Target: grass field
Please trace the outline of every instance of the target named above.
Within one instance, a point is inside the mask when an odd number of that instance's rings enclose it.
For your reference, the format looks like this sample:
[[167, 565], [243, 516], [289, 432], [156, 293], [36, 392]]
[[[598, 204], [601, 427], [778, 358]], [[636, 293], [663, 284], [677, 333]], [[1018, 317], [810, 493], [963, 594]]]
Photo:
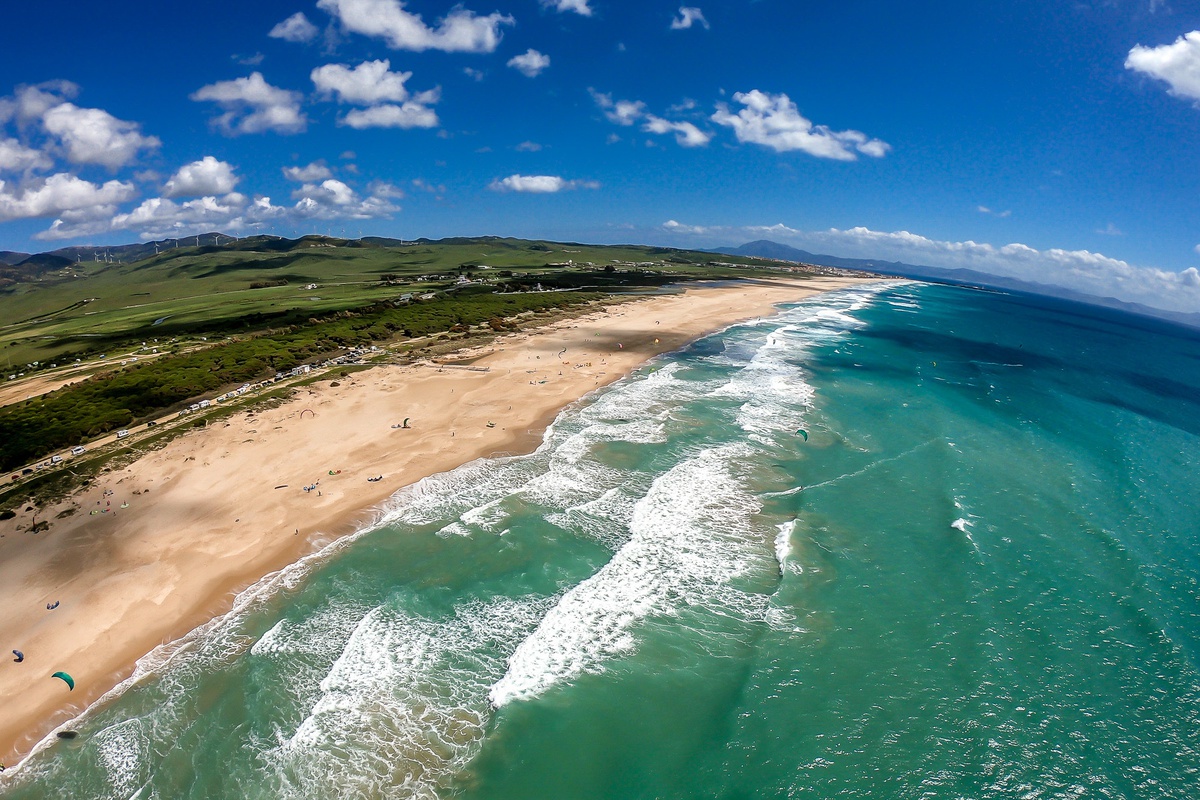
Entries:
[[[491, 267], [473, 271], [475, 277], [503, 283], [498, 273], [508, 271], [534, 276], [579, 273], [641, 263], [679, 277], [727, 277], [732, 270], [708, 265], [716, 259], [734, 260], [713, 254], [632, 246], [605, 247], [493, 238], [423, 242], [394, 247], [315, 236], [292, 240], [256, 237], [227, 245], [174, 248], [129, 265], [83, 261], [30, 283], [18, 284], [0, 292], [0, 356], [6, 375], [26, 370], [28, 364], [39, 361], [39, 366], [99, 353], [138, 340], [164, 340], [235, 330], [254, 330], [297, 321], [326, 312], [359, 307], [410, 292], [446, 287], [463, 267]], [[754, 259], [735, 259], [747, 269], [768, 268], [771, 263]]]

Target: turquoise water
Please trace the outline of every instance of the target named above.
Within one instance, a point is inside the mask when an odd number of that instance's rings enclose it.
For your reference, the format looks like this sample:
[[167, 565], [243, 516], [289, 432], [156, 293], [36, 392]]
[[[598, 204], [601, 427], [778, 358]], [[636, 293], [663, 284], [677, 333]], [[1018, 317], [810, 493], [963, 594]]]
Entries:
[[1068, 303], [904, 283], [828, 294], [699, 341], [562, 413], [537, 454], [469, 465], [402, 491], [388, 503], [377, 526], [245, 592], [234, 612], [144, 662], [135, 682], [72, 726], [81, 737], [48, 745], [2, 783], [5, 798], [468, 798], [475, 800], [642, 798], [1189, 798], [1200, 783], [1200, 336]]

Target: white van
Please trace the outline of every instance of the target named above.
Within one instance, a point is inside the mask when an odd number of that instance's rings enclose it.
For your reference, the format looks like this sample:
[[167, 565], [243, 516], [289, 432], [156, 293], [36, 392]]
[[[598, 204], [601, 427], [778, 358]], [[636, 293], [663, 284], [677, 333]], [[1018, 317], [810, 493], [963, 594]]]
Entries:
[[120, 439], [126, 438], [131, 433], [126, 429], [122, 429], [117, 432], [117, 438]]
[[81, 455], [85, 452], [85, 448], [82, 446], [77, 446], [71, 449], [71, 455], [77, 456]]

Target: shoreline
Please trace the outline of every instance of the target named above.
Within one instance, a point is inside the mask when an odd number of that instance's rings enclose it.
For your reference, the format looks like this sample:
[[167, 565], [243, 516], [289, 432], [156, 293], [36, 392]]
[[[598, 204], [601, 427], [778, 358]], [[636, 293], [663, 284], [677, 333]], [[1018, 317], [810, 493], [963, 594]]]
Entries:
[[[187, 433], [125, 467], [112, 470], [64, 502], [0, 522], [0, 581], [9, 611], [0, 622], [0, 649], [23, 649], [26, 662], [0, 661], [0, 764], [14, 765], [59, 725], [75, 718], [133, 675], [139, 662], [159, 646], [177, 641], [230, 611], [240, 594], [368, 526], [388, 498], [405, 486], [480, 458], [532, 452], [546, 429], [565, 407], [625, 376], [654, 356], [680, 349], [690, 341], [736, 323], [771, 314], [777, 305], [832, 290], [880, 282], [878, 278], [821, 278], [746, 281], [724, 286], [691, 285], [681, 294], [652, 296], [498, 338], [489, 345], [459, 354], [488, 371], [437, 369], [421, 365], [383, 366], [298, 388], [291, 400], [276, 408], [241, 412], [204, 430]], [[35, 535], [27, 531], [34, 515], [51, 522], [50, 531]], [[63, 669], [76, 678], [75, 692], [49, 675]], [[394, 427], [407, 416], [412, 428]]]

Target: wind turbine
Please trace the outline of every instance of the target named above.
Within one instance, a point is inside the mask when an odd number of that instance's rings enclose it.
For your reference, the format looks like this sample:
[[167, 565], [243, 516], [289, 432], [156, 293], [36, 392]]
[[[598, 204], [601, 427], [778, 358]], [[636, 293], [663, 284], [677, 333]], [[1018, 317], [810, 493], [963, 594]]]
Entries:
[[159, 244], [156, 242], [154, 242], [153, 245], [155, 249], [155, 255], [159, 254]]

